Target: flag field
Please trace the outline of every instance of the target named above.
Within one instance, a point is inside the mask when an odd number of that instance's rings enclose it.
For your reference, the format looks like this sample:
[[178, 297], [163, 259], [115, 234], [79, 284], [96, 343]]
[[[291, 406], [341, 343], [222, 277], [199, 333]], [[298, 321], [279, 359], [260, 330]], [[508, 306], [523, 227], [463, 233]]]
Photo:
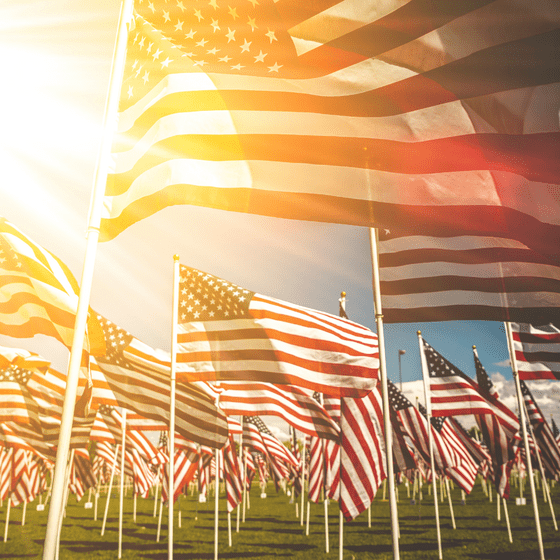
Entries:
[[[219, 558], [236, 559], [258, 558], [330, 559], [338, 557], [338, 506], [331, 502], [329, 509], [330, 553], [325, 552], [325, 533], [323, 504], [311, 504], [309, 536], [306, 536], [306, 528], [295, 515], [296, 507], [282, 491], [277, 494], [271, 484], [267, 489], [267, 499], [260, 498], [260, 489], [254, 484], [245, 523], [240, 523], [240, 532], [236, 533], [236, 512], [232, 512], [232, 547], [228, 546], [227, 518], [225, 496], [220, 499]], [[461, 492], [457, 487], [451, 490], [457, 529], [452, 528], [447, 499], [440, 503], [443, 559], [528, 560], [539, 557], [530, 497], [525, 506], [516, 506], [514, 496], [519, 496], [519, 489], [512, 482], [512, 495], [508, 508], [514, 542], [509, 544], [503, 508], [498, 521], [496, 497], [491, 503], [484, 493], [479, 478], [465, 505], [461, 505]], [[70, 495], [66, 516], [63, 522], [59, 559], [117, 559], [118, 535], [118, 500], [113, 492], [104, 537], [100, 536], [106, 495], [101, 495], [98, 504], [98, 521], [93, 521], [93, 509], [84, 509], [87, 495], [79, 503]], [[400, 552], [403, 559], [436, 559], [437, 551], [433, 499], [428, 492], [428, 485], [424, 485], [423, 501], [412, 504], [402, 483], [399, 488]], [[391, 530], [389, 514], [389, 502], [382, 499], [381, 487], [371, 509], [371, 529], [368, 525], [368, 515], [366, 511], [353, 521], [344, 525], [344, 559], [392, 559]], [[174, 557], [183, 559], [213, 559], [214, 541], [214, 498], [211, 493], [207, 503], [197, 504], [196, 494], [181, 497], [181, 504], [175, 503], [175, 512], [181, 509], [182, 523], [179, 529], [176, 515]], [[158, 518], [153, 516], [154, 499], [137, 499], [137, 520], [133, 522], [133, 501], [129, 490], [124, 502], [123, 545], [122, 559], [167, 559], [167, 520], [164, 513], [160, 541], [156, 541]], [[37, 512], [35, 502], [28, 505], [25, 524], [21, 527], [22, 507], [12, 508], [7, 542], [0, 542], [0, 558], [41, 558], [47, 519], [46, 511]], [[542, 487], [538, 497], [546, 559], [560, 558], [560, 533], [554, 530], [548, 504], [542, 502]], [[551, 490], [553, 503], [559, 504], [560, 491], [557, 486]], [[5, 501], [0, 510], [0, 524], [4, 527], [7, 506]]]

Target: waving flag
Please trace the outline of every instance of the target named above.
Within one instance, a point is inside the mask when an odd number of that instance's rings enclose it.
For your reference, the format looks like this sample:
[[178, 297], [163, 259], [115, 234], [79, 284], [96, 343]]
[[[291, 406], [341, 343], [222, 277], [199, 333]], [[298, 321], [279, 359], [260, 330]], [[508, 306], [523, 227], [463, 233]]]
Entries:
[[524, 381], [520, 381], [522, 393], [529, 421], [531, 425], [534, 436], [535, 442], [541, 453], [543, 465], [549, 475], [553, 478], [558, 478], [560, 475], [560, 448], [557, 443], [552, 430], [547, 422], [527, 385]]
[[336, 316], [302, 307], [252, 292], [199, 270], [180, 266], [178, 324], [177, 378], [192, 381], [246, 381], [298, 386], [331, 394], [361, 395], [375, 387], [379, 365], [377, 336], [367, 328]]
[[519, 439], [518, 433], [519, 427], [518, 418], [501, 403], [497, 392], [478, 356], [477, 350], [473, 347], [473, 352], [478, 385], [482, 394], [488, 401], [493, 403], [503, 411], [508, 411], [511, 421], [509, 426], [494, 415], [486, 414], [474, 416], [484, 439], [487, 444], [492, 464], [492, 472], [496, 491], [506, 499], [509, 495], [509, 477], [515, 456], [515, 447]]
[[270, 0], [197, 3], [187, 0], [171, 4], [156, 1], [136, 3], [122, 88], [118, 130], [113, 149], [114, 165], [107, 184], [102, 239], [110, 239], [135, 222], [171, 204], [187, 204], [294, 219], [336, 222], [364, 226], [392, 226], [413, 231], [482, 233], [503, 238], [513, 235], [557, 250], [560, 229], [553, 218], [559, 212], [541, 213], [542, 202], [559, 208], [553, 191], [560, 182], [557, 149], [558, 144], [557, 93], [559, 53], [558, 9], [526, 0], [512, 4], [486, 0], [454, 3], [390, 2], [378, 5], [355, 1], [306, 3], [289, 0]]
[[[446, 236], [433, 232], [429, 235], [423, 235], [419, 232], [399, 232], [392, 228], [379, 231], [379, 252], [380, 280], [384, 317], [386, 322], [424, 322], [454, 320], [520, 321], [541, 324], [556, 319], [560, 309], [560, 263], [554, 249], [540, 247], [536, 240], [515, 238], [515, 232], [520, 232], [523, 226], [512, 226], [512, 233], [498, 236], [468, 235], [464, 232]], [[559, 212], [552, 205], [549, 212]], [[551, 368], [550, 364], [543, 364], [545, 370]]]
[[[387, 476], [385, 471], [386, 459], [386, 453], [383, 435], [382, 402], [379, 391], [372, 391], [363, 398], [356, 398], [346, 397], [342, 399], [341, 408], [340, 479], [339, 507], [346, 521], [352, 520], [369, 507], [381, 483]], [[331, 487], [331, 499], [336, 489]]]
[[553, 379], [560, 380], [560, 329], [552, 323], [541, 326], [535, 326], [525, 323], [511, 323], [513, 338], [513, 345], [517, 362], [519, 376], [522, 380], [545, 379]]
[[423, 338], [423, 351], [426, 357], [430, 382], [432, 413], [434, 417], [445, 416], [466, 415], [470, 414], [479, 415], [496, 415], [500, 423], [513, 435], [519, 430], [519, 424], [516, 416], [504, 405], [498, 399], [489, 399], [487, 395], [483, 395], [478, 384], [431, 347]]
[[[102, 329], [103, 343], [106, 349], [105, 354], [90, 358], [95, 398], [99, 403], [126, 408], [146, 418], [167, 423], [169, 422], [170, 383], [170, 356], [164, 351], [153, 349], [110, 321], [101, 316], [97, 316]], [[176, 431], [189, 440], [213, 447], [221, 447], [227, 439], [228, 429], [225, 414], [215, 406], [214, 400], [203, 390], [191, 384], [178, 384], [176, 390]]]
[[226, 382], [220, 385], [221, 392], [219, 403], [221, 408], [229, 415], [259, 415], [263, 416], [270, 415], [279, 416], [295, 428], [313, 436], [331, 439], [337, 441], [339, 436], [339, 430], [338, 426], [318, 402], [298, 387], [290, 386], [278, 386], [267, 383]]

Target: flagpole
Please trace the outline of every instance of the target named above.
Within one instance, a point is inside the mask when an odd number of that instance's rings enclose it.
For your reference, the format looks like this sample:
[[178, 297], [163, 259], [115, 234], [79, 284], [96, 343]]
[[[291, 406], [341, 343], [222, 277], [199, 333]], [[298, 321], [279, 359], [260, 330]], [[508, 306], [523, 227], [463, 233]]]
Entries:
[[175, 419], [176, 365], [177, 343], [178, 308], [179, 304], [179, 280], [180, 274], [179, 255], [173, 255], [173, 285], [172, 308], [171, 372], [170, 387], [170, 405], [169, 438], [168, 443], [169, 447], [168, 506], [168, 560], [173, 560], [173, 543], [174, 537], [173, 533], [174, 517], [174, 449]]
[[533, 473], [530, 455], [530, 451], [526, 426], [524, 400], [522, 395], [513, 340], [513, 336], [510, 322], [505, 322], [506, 333], [511, 366], [516, 388], [519, 411], [522, 434], [526, 453], [527, 468], [532, 499], [539, 551], [541, 560], [545, 560], [541, 528]]
[[[556, 531], [558, 531], [558, 528], [554, 510], [549, 490], [548, 484], [539, 451], [538, 445], [531, 422], [529, 420], [529, 429], [535, 445], [535, 455], [536, 455], [542, 480], [545, 501], [548, 500], [549, 505], [554, 526]], [[525, 411], [528, 417], [529, 415], [526, 406], [524, 401]]]
[[433, 436], [431, 422], [431, 402], [429, 390], [428, 373], [428, 369], [422, 343], [421, 331], [417, 331], [420, 353], [423, 379], [425, 398], [425, 402], [427, 413], [427, 424], [430, 455], [430, 466], [432, 473], [432, 485], [433, 489], [436, 524], [436, 529], [438, 545], [439, 559], [442, 560], [442, 549], [438, 502], [437, 497], [437, 490], [435, 464], [433, 449]]
[[389, 499], [391, 518], [393, 553], [394, 560], [400, 559], [398, 518], [395, 487], [392, 446], [392, 429], [390, 417], [390, 407], [388, 391], [388, 381], [386, 363], [386, 356], [384, 338], [383, 317], [380, 284], [379, 264], [377, 230], [369, 228], [374, 300], [379, 352], [379, 369], [382, 387], [382, 397], [386, 454], [387, 474], [389, 489]]
[[121, 470], [120, 485], [119, 508], [119, 531], [118, 554], [119, 560], [122, 556], [122, 537], [123, 519], [124, 497], [125, 462], [125, 453], [126, 431], [126, 409], [122, 409], [121, 423], [122, 437], [121, 449], [122, 453], [121, 458]]
[[[243, 467], [243, 434], [244, 416], [242, 415], [240, 416], [241, 432], [239, 438], [239, 466], [241, 470], [242, 492], [241, 501], [243, 501], [243, 496], [245, 480], [244, 476]], [[237, 510], [236, 527], [236, 532], [239, 532], [240, 528], [240, 520], [241, 514], [242, 504], [238, 504]]]
[[53, 477], [53, 488], [47, 523], [43, 554], [43, 560], [54, 560], [56, 553], [59, 536], [58, 528], [62, 513], [65, 479], [76, 396], [87, 322], [95, 259], [101, 219], [101, 212], [109, 165], [111, 144], [115, 125], [125, 63], [128, 27], [132, 19], [133, 0], [123, 0], [119, 20], [104, 118], [103, 134], [95, 174], [91, 201], [84, 259], [70, 357], [55, 466]]

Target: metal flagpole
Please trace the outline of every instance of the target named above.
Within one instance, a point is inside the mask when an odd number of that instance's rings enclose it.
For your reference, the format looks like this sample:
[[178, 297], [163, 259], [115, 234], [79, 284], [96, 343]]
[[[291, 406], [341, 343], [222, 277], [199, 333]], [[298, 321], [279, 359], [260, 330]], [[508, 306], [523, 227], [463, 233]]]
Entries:
[[381, 297], [378, 249], [377, 230], [369, 228], [372, 269], [374, 300], [379, 350], [379, 369], [382, 388], [382, 396], [385, 439], [387, 470], [387, 476], [389, 488], [389, 499], [391, 519], [393, 550], [393, 556], [395, 560], [400, 559], [398, 518], [395, 487], [392, 446], [392, 428], [390, 418], [390, 406], [388, 392], [388, 381], [386, 363], [386, 356], [384, 340], [383, 315]]
[[439, 509], [437, 497], [437, 490], [435, 464], [433, 449], [433, 437], [431, 423], [431, 402], [429, 390], [428, 369], [422, 343], [421, 331], [417, 331], [420, 353], [424, 387], [425, 399], [425, 403], [427, 411], [428, 435], [430, 454], [430, 462], [432, 474], [432, 484], [434, 500], [436, 523], [436, 529], [438, 545], [439, 559], [442, 560], [442, 551], [441, 536], [439, 516]]
[[178, 309], [179, 303], [179, 278], [180, 274], [179, 255], [173, 255], [173, 286], [172, 309], [171, 371], [170, 388], [170, 409], [169, 432], [168, 444], [169, 448], [168, 505], [168, 560], [173, 560], [173, 537], [174, 515], [174, 442], [175, 426], [176, 370], [177, 338]]
[[122, 433], [122, 441], [121, 448], [122, 452], [121, 457], [121, 470], [120, 485], [119, 508], [119, 530], [118, 553], [118, 558], [122, 558], [122, 537], [123, 519], [124, 497], [125, 462], [125, 453], [126, 431], [126, 409], [122, 409], [121, 425]]
[[101, 212], [110, 158], [110, 152], [113, 134], [115, 127], [125, 62], [128, 27], [131, 21], [133, 0], [123, 0], [119, 21], [104, 119], [104, 133], [100, 148], [94, 181], [88, 224], [86, 246], [80, 286], [80, 293], [78, 301], [62, 415], [53, 480], [52, 496], [47, 523], [43, 554], [43, 560], [54, 560], [56, 553], [59, 536], [58, 528], [62, 513], [66, 470], [80, 367], [81, 363], [93, 276], [93, 272], [101, 218]]
[[530, 455], [530, 451], [526, 426], [524, 400], [522, 395], [518, 372], [516, 357], [513, 342], [513, 336], [510, 322], [505, 322], [506, 333], [512, 371], [516, 387], [521, 427], [526, 454], [527, 468], [532, 499], [539, 551], [541, 560], [545, 560], [541, 528], [540, 523], [537, 500]]

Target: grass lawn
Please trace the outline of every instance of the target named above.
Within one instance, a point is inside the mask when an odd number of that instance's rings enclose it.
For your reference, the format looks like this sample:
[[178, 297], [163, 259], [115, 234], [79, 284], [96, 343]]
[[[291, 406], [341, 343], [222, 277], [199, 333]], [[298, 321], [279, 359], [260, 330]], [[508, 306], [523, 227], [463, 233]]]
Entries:
[[[236, 511], [232, 515], [232, 547], [228, 546], [227, 517], [224, 498], [220, 499], [219, 557], [231, 559], [271, 559], [276, 558], [313, 559], [338, 558], [338, 505], [332, 502], [329, 507], [330, 553], [325, 552], [324, 504], [311, 504], [309, 537], [295, 514], [296, 508], [282, 492], [277, 494], [269, 485], [267, 498], [261, 499], [258, 487], [254, 485], [246, 521], [236, 533]], [[440, 503], [443, 559], [526, 560], [539, 558], [532, 504], [528, 498], [526, 506], [516, 506], [514, 497], [509, 500], [509, 513], [514, 543], [509, 543], [503, 509], [498, 522], [496, 500], [490, 503], [478, 482], [464, 506], [460, 504], [460, 489], [452, 490], [457, 530], [452, 528], [448, 502]], [[60, 560], [117, 558], [118, 528], [118, 496], [114, 491], [104, 537], [100, 536], [105, 500], [104, 494], [99, 500], [97, 521], [93, 521], [93, 509], [84, 509], [85, 497], [80, 504], [71, 495], [61, 534]], [[369, 528], [367, 512], [344, 526], [344, 559], [388, 559], [393, 557], [391, 539], [388, 502], [383, 501], [381, 488], [371, 510], [371, 528]], [[433, 500], [424, 486], [424, 501], [411, 506], [405, 487], [401, 484], [399, 508], [401, 559], [438, 559]], [[212, 559], [214, 555], [214, 497], [204, 504], [198, 504], [195, 497], [181, 497], [182, 527], [178, 527], [176, 517], [174, 557], [178, 559]], [[133, 499], [128, 495], [125, 499], [125, 512], [123, 528], [123, 558], [167, 559], [167, 520], [164, 516], [160, 542], [156, 542], [157, 518], [153, 517], [154, 501], [138, 499], [136, 524], [132, 520]], [[48, 511], [37, 512], [35, 502], [28, 506], [25, 525], [21, 527], [22, 505], [12, 510], [7, 543], [0, 541], [0, 558], [39, 558], [42, 552]], [[555, 532], [548, 504], [544, 504], [541, 491], [538, 495], [546, 559], [560, 558], [560, 533]], [[560, 490], [557, 485], [553, 490], [553, 504], [559, 510]], [[6, 505], [5, 501], [0, 511], [0, 527], [4, 528]], [[519, 492], [512, 486], [514, 496]]]

